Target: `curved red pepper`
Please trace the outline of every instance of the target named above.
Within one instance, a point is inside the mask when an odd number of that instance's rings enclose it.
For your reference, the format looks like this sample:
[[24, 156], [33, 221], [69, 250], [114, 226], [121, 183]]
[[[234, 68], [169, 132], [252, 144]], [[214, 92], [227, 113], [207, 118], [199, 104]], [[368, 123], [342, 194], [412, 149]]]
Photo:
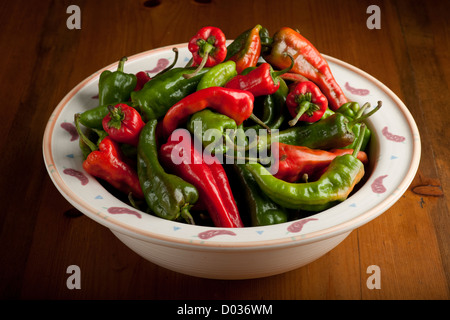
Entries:
[[288, 122], [293, 127], [298, 121], [303, 121], [312, 123], [321, 119], [328, 106], [328, 100], [317, 85], [310, 81], [306, 81], [302, 82], [297, 82], [291, 85], [290, 91], [287, 96], [286, 101], [286, 105], [290, 113], [295, 118]]
[[[188, 48], [193, 56], [193, 65], [198, 66], [197, 70], [193, 74], [195, 75], [204, 67], [212, 67], [224, 61], [227, 53], [226, 38], [223, 32], [217, 27], [208, 26], [200, 29], [196, 35], [192, 37], [188, 44]], [[184, 77], [192, 77], [192, 74], [187, 74]]]
[[227, 116], [235, 120], [237, 125], [240, 125], [243, 121], [247, 119], [252, 115], [253, 109], [254, 96], [250, 92], [237, 89], [233, 89], [220, 87], [210, 87], [195, 92], [182, 99], [171, 107], [167, 112], [162, 121], [161, 128], [163, 136], [167, 137], [182, 123], [186, 121], [191, 114], [206, 108], [210, 108]]
[[218, 159], [213, 156], [210, 158], [204, 158], [201, 152], [196, 149], [190, 134], [186, 129], [178, 129], [172, 133], [167, 142], [161, 146], [159, 154], [162, 162], [172, 171], [183, 179], [196, 187], [199, 193], [202, 204], [206, 207], [213, 222], [216, 227], [225, 227], [229, 228], [244, 227], [225, 172]]
[[318, 85], [329, 101], [330, 107], [333, 111], [337, 110], [341, 105], [349, 101], [346, 97], [343, 91], [336, 81], [327, 62], [320, 53], [307, 39], [297, 32], [292, 29], [287, 27], [282, 27], [273, 37], [272, 49], [270, 54], [264, 56], [264, 59], [273, 66], [279, 68], [286, 68], [289, 62], [284, 55], [286, 52], [293, 54], [295, 62], [292, 72], [301, 74]]
[[[325, 170], [334, 158], [346, 154], [352, 154], [354, 149], [336, 149], [328, 151], [313, 149], [307, 147], [290, 145], [278, 142], [273, 142], [271, 148], [272, 152], [272, 156], [274, 160], [273, 167], [276, 171], [271, 172], [276, 178], [289, 182], [297, 182], [301, 180], [304, 175], [313, 180], [319, 177]], [[368, 164], [368, 158], [366, 153], [362, 151], [358, 151], [357, 158], [365, 164]]]
[[274, 72], [270, 64], [268, 63], [263, 63], [245, 75], [238, 75], [232, 78], [225, 86], [227, 88], [232, 88], [236, 89], [245, 90], [251, 92], [255, 97], [265, 95], [270, 95], [274, 93], [278, 90], [280, 86], [280, 82], [279, 77], [284, 74], [288, 72], [292, 67], [293, 63], [291, 63], [291, 66], [283, 70]]
[[114, 141], [129, 144], [135, 146], [137, 146], [139, 139], [139, 135], [145, 124], [137, 110], [123, 103], [119, 103], [113, 107], [108, 105], [109, 113], [103, 118], [102, 125], [104, 129]]
[[291, 72], [289, 72], [282, 75], [281, 76], [282, 79], [286, 81], [298, 82], [309, 81], [307, 78], [299, 74]]
[[236, 70], [238, 74], [239, 74], [247, 68], [256, 66], [257, 63], [260, 57], [261, 48], [261, 44], [260, 31], [263, 28], [260, 24], [251, 29], [249, 34], [240, 51], [239, 51], [228, 59], [236, 62]]
[[84, 161], [82, 165], [85, 171], [93, 176], [104, 180], [117, 189], [127, 194], [131, 193], [138, 198], [143, 199], [144, 197], [139, 181], [138, 176], [136, 171], [124, 161], [119, 145], [108, 136], [106, 136], [100, 143], [97, 150], [91, 152]]

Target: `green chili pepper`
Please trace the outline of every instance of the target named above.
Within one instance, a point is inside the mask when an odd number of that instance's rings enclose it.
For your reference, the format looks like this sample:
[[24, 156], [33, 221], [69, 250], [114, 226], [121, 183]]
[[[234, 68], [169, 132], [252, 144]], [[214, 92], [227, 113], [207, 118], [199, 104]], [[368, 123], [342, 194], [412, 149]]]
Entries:
[[[271, 141], [275, 138], [282, 143], [308, 147], [314, 149], [321, 149], [325, 150], [329, 149], [342, 148], [354, 142], [355, 136], [349, 125], [350, 120], [343, 115], [338, 113], [336, 113], [326, 118], [318, 121], [310, 125], [292, 127], [278, 132], [275, 136], [274, 134], [261, 137], [257, 142], [256, 146], [257, 150], [270, 147]], [[248, 148], [256, 147], [255, 146], [249, 146]]]
[[245, 195], [245, 205], [247, 206], [247, 210], [250, 214], [252, 226], [272, 225], [285, 222], [288, 220], [288, 214], [286, 209], [272, 201], [269, 197], [264, 194], [251, 173], [248, 168], [246, 168], [245, 164], [234, 164], [233, 166]]
[[119, 62], [117, 70], [113, 72], [109, 70], [106, 70], [102, 72], [99, 78], [99, 105], [104, 105], [115, 104], [119, 102], [129, 100], [131, 92], [133, 91], [136, 86], [137, 80], [136, 75], [129, 73], [124, 73], [124, 64], [126, 60], [127, 62], [127, 57], [123, 57]]
[[260, 31], [261, 46], [261, 54], [262, 56], [267, 54], [271, 51], [271, 47], [273, 42], [273, 38], [271, 37], [270, 36], [268, 29], [262, 27]]
[[[271, 129], [278, 129], [282, 124], [285, 118], [284, 105], [285, 107], [286, 98], [289, 91], [288, 87], [283, 79], [280, 79], [280, 87], [275, 93], [261, 97], [263, 99], [262, 108], [262, 115], [257, 114], [258, 118], [268, 127]], [[258, 130], [260, 129], [264, 129], [262, 126], [257, 124], [258, 125], [247, 126], [245, 130], [252, 129]], [[259, 111], [256, 107], [254, 109], [255, 112]]]
[[361, 108], [357, 102], [347, 102], [340, 106], [336, 111], [337, 112], [343, 114], [349, 118], [352, 119], [354, 119], [357, 115]]
[[230, 135], [226, 133], [234, 134], [237, 130], [237, 126], [235, 121], [227, 116], [209, 109], [204, 109], [204, 110], [194, 113], [189, 119], [187, 123], [187, 128], [195, 137], [201, 141], [203, 146], [213, 155], [219, 148], [223, 154], [226, 154], [228, 147], [224, 139], [229, 139]]
[[320, 119], [324, 119], [334, 114], [335, 112], [329, 108], [327, 106], [327, 108], [322, 116], [322, 118]]
[[162, 74], [155, 76], [151, 81], [147, 82], [141, 90], [131, 92], [131, 98], [132, 104], [136, 109], [140, 111], [142, 117], [145, 122], [149, 121], [151, 119], [157, 119], [165, 115], [170, 107], [188, 95], [196, 91], [198, 84], [205, 73], [208, 72], [209, 68], [204, 68], [195, 76], [187, 79], [182, 75], [193, 73], [196, 69], [191, 67], [192, 68], [174, 68]]
[[222, 87], [232, 78], [237, 75], [236, 67], [236, 63], [230, 60], [230, 61], [223, 62], [211, 68], [201, 79], [197, 87], [197, 91], [206, 88], [214, 86], [218, 86]]
[[[347, 198], [356, 185], [362, 178], [364, 174], [364, 165], [357, 157], [362, 141], [363, 132], [361, 132], [357, 147], [352, 154], [348, 154], [336, 157], [330, 164], [326, 171], [317, 181], [302, 183], [290, 183], [276, 178], [264, 167], [258, 163], [247, 163], [246, 166], [252, 174], [258, 184], [265, 194], [275, 202], [287, 208], [304, 210], [309, 211], [321, 211], [333, 206]], [[361, 125], [361, 131], [365, 131], [365, 125]]]
[[[355, 147], [360, 130], [361, 125], [363, 120], [366, 119], [376, 112], [381, 108], [382, 102], [378, 101], [377, 107], [368, 113], [364, 114], [365, 109], [371, 106], [369, 103], [365, 103], [361, 108], [357, 103], [343, 104], [337, 111], [347, 116], [351, 120], [350, 127], [355, 136], [355, 140], [351, 144], [342, 148], [349, 149], [354, 149]], [[366, 127], [362, 144], [360, 149], [363, 151], [365, 150], [370, 140], [372, 134], [369, 128]], [[342, 107], [346, 108], [341, 111]]]
[[151, 211], [156, 215], [162, 218], [170, 220], [177, 220], [181, 218], [185, 219], [189, 223], [194, 223], [189, 210], [197, 201], [199, 196], [197, 189], [192, 185], [179, 177], [165, 172], [158, 159], [156, 132], [157, 120], [149, 120], [141, 131], [138, 147], [137, 162], [137, 170], [141, 187], [144, 193], [145, 199]]

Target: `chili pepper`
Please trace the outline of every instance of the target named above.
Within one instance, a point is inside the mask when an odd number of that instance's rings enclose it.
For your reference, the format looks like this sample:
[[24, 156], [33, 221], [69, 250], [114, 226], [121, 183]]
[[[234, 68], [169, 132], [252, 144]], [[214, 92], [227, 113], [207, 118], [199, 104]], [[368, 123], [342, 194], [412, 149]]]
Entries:
[[361, 110], [361, 108], [357, 102], [346, 102], [348, 103], [344, 103], [336, 112], [343, 114], [349, 118], [352, 119], [356, 118]]
[[[369, 112], [351, 120], [342, 114], [337, 112], [310, 125], [304, 126], [298, 126], [279, 131], [277, 136], [278, 142], [294, 145], [305, 146], [310, 148], [327, 150], [332, 149], [349, 148], [354, 149], [354, 143], [357, 139], [359, 133], [359, 129], [364, 120], [371, 116], [381, 108], [382, 102], [378, 101], [377, 107]], [[266, 147], [273, 137], [268, 136], [259, 140], [258, 148]], [[366, 139], [363, 140], [363, 145], [367, 144], [367, 134], [365, 133]], [[365, 132], [368, 130], [366, 126]]]
[[[286, 99], [289, 90], [284, 80], [280, 78], [280, 87], [275, 93], [258, 98], [263, 98], [262, 107], [262, 116], [257, 115], [265, 126], [271, 129], [279, 129], [283, 122], [284, 122], [285, 116], [284, 112]], [[258, 124], [250, 126], [246, 126], [245, 130], [252, 129], [264, 129], [261, 125]], [[255, 99], [255, 103], [254, 112], [257, 108], [256, 105], [257, 97]]]
[[259, 33], [261, 41], [261, 50], [260, 54], [263, 55], [268, 54], [270, 51], [272, 44], [272, 39], [270, 36], [268, 29], [264, 27], [262, 27]]
[[[79, 139], [79, 146], [83, 156], [84, 161], [90, 153], [98, 148], [98, 146], [105, 136], [109, 135], [103, 130], [89, 128], [85, 128], [85, 132], [82, 132], [80, 126], [80, 122], [79, 120], [80, 116], [79, 114], [74, 117], [75, 119], [75, 124], [78, 135], [81, 137], [84, 135], [84, 138]], [[91, 142], [96, 140], [96, 143]]]
[[98, 88], [99, 86], [99, 105], [107, 105], [129, 100], [130, 94], [136, 86], [137, 80], [136, 75], [129, 73], [124, 73], [124, 65], [126, 60], [127, 62], [127, 57], [123, 57], [119, 62], [117, 70], [113, 72], [109, 70], [105, 70], [100, 74]]
[[292, 87], [286, 99], [286, 104], [290, 113], [294, 118], [288, 122], [290, 126], [295, 126], [299, 120], [311, 123], [315, 122], [321, 119], [328, 106], [328, 100], [322, 93], [319, 87], [309, 80], [304, 82], [298, 82], [292, 85]]
[[234, 61], [227, 61], [216, 65], [209, 70], [201, 79], [197, 87], [197, 91], [203, 89], [214, 86], [218, 86], [223, 87], [231, 79], [237, 75], [236, 69], [236, 65]]
[[118, 104], [113, 107], [112, 105], [108, 106], [109, 113], [104, 118], [102, 124], [104, 129], [114, 141], [129, 144], [134, 146], [138, 146], [139, 136], [140, 132], [145, 124], [140, 115], [134, 108], [124, 104]]
[[[302, 183], [294, 183], [286, 182], [277, 178], [270, 174], [268, 170], [259, 163], [247, 163], [246, 165], [262, 190], [269, 197], [275, 202], [287, 208], [298, 209], [309, 211], [320, 211], [328, 208], [340, 202], [344, 201], [353, 190], [356, 184], [361, 180], [364, 175], [364, 165], [356, 156], [359, 151], [359, 146], [352, 152], [354, 153], [335, 157], [331, 162], [324, 174], [317, 181]], [[366, 128], [362, 125], [362, 131]], [[358, 139], [361, 143], [363, 139]]]
[[[370, 103], [366, 103], [360, 107], [357, 103], [353, 103], [347, 107], [344, 103], [343, 108], [342, 113], [340, 107], [337, 112], [344, 114], [349, 118], [351, 123], [350, 127], [356, 137], [358, 136], [362, 122], [380, 109], [382, 105], [382, 101], [378, 101], [377, 105], [374, 109], [367, 113], [364, 113], [365, 110], [370, 107]], [[366, 129], [364, 132], [364, 138], [362, 143], [361, 150], [365, 150], [368, 144], [372, 134], [370, 129], [366, 127]], [[355, 138], [354, 142], [343, 148], [352, 150], [355, 146], [355, 144], [357, 139]]]
[[244, 227], [239, 214], [238, 209], [231, 191], [226, 174], [221, 165], [215, 157], [205, 158], [202, 155], [195, 147], [189, 132], [185, 129], [178, 129], [172, 133], [165, 144], [160, 147], [160, 156], [163, 162], [174, 172], [179, 176], [195, 186], [198, 189], [201, 201], [206, 207], [213, 222], [216, 227]]
[[210, 87], [193, 93], [187, 96], [172, 106], [167, 112], [162, 121], [162, 132], [163, 136], [168, 137], [179, 125], [187, 120], [190, 115], [206, 108], [210, 108], [219, 112], [235, 120], [237, 126], [252, 115], [254, 98], [250, 92], [236, 89], [232, 89], [220, 87]]
[[151, 80], [151, 78], [148, 73], [144, 71], [139, 71], [141, 72], [136, 73], [136, 78], [137, 80], [136, 85], [134, 89], [134, 91], [138, 91], [141, 90], [146, 83]]
[[[313, 149], [306, 147], [289, 145], [282, 143], [274, 142], [271, 147], [273, 160], [272, 164], [275, 169], [272, 173], [276, 178], [289, 182], [298, 182], [305, 174], [309, 177], [313, 177], [327, 167], [336, 156], [353, 153], [353, 149], [336, 149], [328, 151], [317, 149]], [[358, 151], [357, 158], [366, 165], [368, 162], [367, 154], [362, 151]]]
[[245, 195], [246, 211], [250, 213], [251, 221], [252, 226], [272, 225], [282, 223], [288, 221], [288, 214], [285, 208], [277, 204], [264, 194], [245, 164], [234, 164], [233, 167], [237, 177]]
[[195, 113], [190, 117], [187, 123], [187, 129], [203, 144], [204, 148], [210, 152], [214, 151], [214, 153], [218, 150], [220, 145], [220, 151], [225, 154], [228, 150], [228, 146], [224, 142], [223, 138], [228, 139], [230, 136], [226, 133], [234, 133], [238, 129], [235, 121], [227, 116], [209, 109], [206, 109]]
[[301, 74], [318, 85], [327, 98], [331, 109], [336, 110], [343, 104], [349, 101], [334, 77], [327, 62], [315, 47], [305, 38], [297, 32], [292, 29], [287, 27], [282, 27], [273, 37], [272, 49], [269, 54], [265, 55], [264, 59], [269, 63], [275, 67], [282, 69], [287, 67], [290, 64], [284, 55], [287, 51], [294, 56], [295, 62], [292, 72]]
[[[151, 80], [151, 78], [149, 74], [145, 71], [141, 71], [136, 74], [137, 82], [136, 86], [134, 90], [134, 91], [138, 91], [142, 89], [145, 84]], [[175, 54], [174, 60], [173, 60], [171, 64], [156, 74], [155, 76], [162, 74], [173, 68], [176, 64], [178, 60], [178, 48], [174, 47], [172, 50]]]
[[75, 122], [80, 138], [91, 151], [83, 162], [82, 166], [86, 172], [95, 177], [105, 181], [118, 190], [126, 194], [132, 193], [134, 197], [142, 199], [144, 197], [143, 194], [136, 171], [127, 163], [121, 151], [119, 144], [113, 140], [108, 136], [104, 137], [98, 145], [94, 143], [80, 130], [79, 123], [79, 114], [74, 114]]
[[195, 76], [204, 67], [212, 67], [224, 61], [227, 53], [226, 38], [223, 32], [219, 28], [208, 26], [200, 29], [196, 35], [192, 37], [188, 45], [189, 50], [193, 56], [193, 65], [198, 67], [193, 74], [185, 74], [185, 78], [189, 78]]
[[278, 89], [280, 85], [280, 76], [285, 73], [289, 71], [293, 65], [294, 61], [292, 58], [290, 67], [283, 70], [277, 71], [273, 71], [271, 65], [267, 63], [263, 63], [256, 68], [252, 70], [247, 74], [243, 75], [239, 75], [233, 78], [227, 83], [225, 87], [250, 91], [255, 97], [265, 95], [269, 95], [275, 93]]
[[158, 158], [158, 153], [156, 135], [157, 120], [153, 119], [147, 122], [141, 132], [138, 146], [137, 167], [137, 171], [140, 183], [147, 203], [150, 209], [156, 216], [169, 220], [176, 220], [183, 219], [192, 225], [194, 222], [189, 211], [192, 206], [198, 201], [199, 195], [197, 189], [191, 184], [185, 181], [181, 178], [173, 174], [167, 173], [161, 165]]
[[[349, 125], [350, 120], [343, 115], [338, 113], [333, 114], [333, 115], [309, 125], [292, 127], [284, 130], [279, 131], [276, 137], [273, 135], [268, 135], [259, 139], [256, 147], [259, 149], [268, 147], [273, 139], [276, 138], [280, 142], [291, 145], [304, 146], [314, 149], [321, 149], [325, 150], [341, 148], [351, 144], [355, 139], [355, 136]], [[256, 146], [251, 146], [248, 148], [255, 147]]]
[[256, 66], [257, 63], [260, 57], [261, 49], [261, 43], [260, 32], [262, 29], [262, 25], [256, 25], [255, 27], [248, 31], [242, 34], [236, 38], [234, 42], [230, 44], [229, 48], [231, 49], [229, 54], [226, 56], [226, 60], [231, 60], [236, 62], [236, 68], [238, 75], [245, 69], [252, 66]]
[[291, 72], [289, 72], [282, 75], [281, 76], [282, 79], [286, 81], [299, 82], [309, 81], [307, 78], [299, 74]]
[[165, 115], [171, 106], [195, 91], [203, 75], [208, 72], [209, 68], [204, 68], [195, 76], [188, 79], [184, 78], [183, 74], [195, 72], [193, 68], [174, 68], [164, 73], [156, 76], [152, 80], [145, 84], [143, 88], [139, 91], [135, 91], [131, 93], [132, 106], [139, 110], [145, 123], [146, 122], [151, 119], [158, 119]]
[[328, 108], [327, 108], [324, 113], [321, 119], [324, 119], [334, 114], [335, 112]]
[[[110, 105], [100, 105], [98, 106], [87, 110], [81, 113], [79, 119], [80, 123], [89, 128], [94, 129], [99, 129], [103, 130], [103, 124], [102, 124], [104, 117], [108, 115], [109, 111], [108, 106]], [[124, 104], [131, 105], [131, 102], [125, 102], [121, 101], [123, 102], [116, 102], [119, 103]]]

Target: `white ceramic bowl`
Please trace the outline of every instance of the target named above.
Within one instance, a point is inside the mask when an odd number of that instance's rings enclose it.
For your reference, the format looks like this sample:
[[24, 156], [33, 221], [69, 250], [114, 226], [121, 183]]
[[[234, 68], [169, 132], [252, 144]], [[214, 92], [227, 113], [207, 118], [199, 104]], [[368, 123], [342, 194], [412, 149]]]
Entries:
[[[370, 167], [366, 183], [347, 200], [332, 208], [304, 219], [271, 226], [228, 229], [190, 225], [165, 220], [139, 211], [114, 197], [95, 179], [82, 169], [82, 158], [77, 139], [73, 137], [73, 118], [75, 113], [97, 106], [98, 81], [100, 73], [106, 69], [116, 70], [117, 63], [105, 67], [83, 81], [67, 94], [51, 115], [43, 139], [43, 152], [45, 164], [49, 174], [56, 187], [71, 204], [86, 215], [109, 229], [126, 245], [141, 256], [158, 265], [182, 273], [200, 277], [222, 279], [242, 279], [262, 277], [281, 273], [298, 268], [315, 260], [334, 248], [355, 229], [375, 218], [390, 208], [406, 190], [415, 176], [419, 164], [421, 147], [419, 133], [413, 118], [407, 108], [391, 90], [370, 75], [348, 64], [329, 56], [325, 56], [337, 81], [349, 98], [362, 104], [369, 101], [373, 107], [380, 99], [384, 106], [367, 121], [373, 133], [370, 149]], [[146, 70], [154, 74], [174, 59], [172, 48], [176, 46], [179, 50], [178, 66], [184, 66], [191, 56], [185, 43], [144, 52], [130, 57], [125, 65], [125, 72], [135, 72]]]

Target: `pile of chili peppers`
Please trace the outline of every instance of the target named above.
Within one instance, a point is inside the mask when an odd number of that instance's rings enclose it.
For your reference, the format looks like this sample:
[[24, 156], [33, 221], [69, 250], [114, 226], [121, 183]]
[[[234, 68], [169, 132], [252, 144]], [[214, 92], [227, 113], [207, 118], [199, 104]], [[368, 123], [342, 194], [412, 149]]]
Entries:
[[[174, 47], [175, 58], [172, 64], [152, 78], [144, 71], [133, 74], [124, 72], [127, 57], [122, 58], [116, 71], [105, 71], [100, 75], [98, 88], [99, 106], [75, 115], [75, 124], [80, 137], [79, 144], [84, 157], [83, 168], [89, 174], [97, 178], [116, 195], [140, 210], [165, 219], [195, 224], [230, 228], [276, 224], [304, 217], [326, 209], [345, 200], [362, 180], [369, 161], [366, 151], [372, 133], [364, 121], [381, 107], [381, 101], [371, 111], [369, 102], [362, 106], [348, 99], [334, 78], [328, 64], [316, 48], [297, 31], [284, 26], [271, 37], [268, 30], [259, 24], [237, 36], [228, 46], [224, 32], [217, 27], [204, 27], [190, 39], [188, 48], [193, 57], [185, 67], [175, 67], [179, 51]], [[246, 134], [252, 130], [258, 134], [252, 142]]]

